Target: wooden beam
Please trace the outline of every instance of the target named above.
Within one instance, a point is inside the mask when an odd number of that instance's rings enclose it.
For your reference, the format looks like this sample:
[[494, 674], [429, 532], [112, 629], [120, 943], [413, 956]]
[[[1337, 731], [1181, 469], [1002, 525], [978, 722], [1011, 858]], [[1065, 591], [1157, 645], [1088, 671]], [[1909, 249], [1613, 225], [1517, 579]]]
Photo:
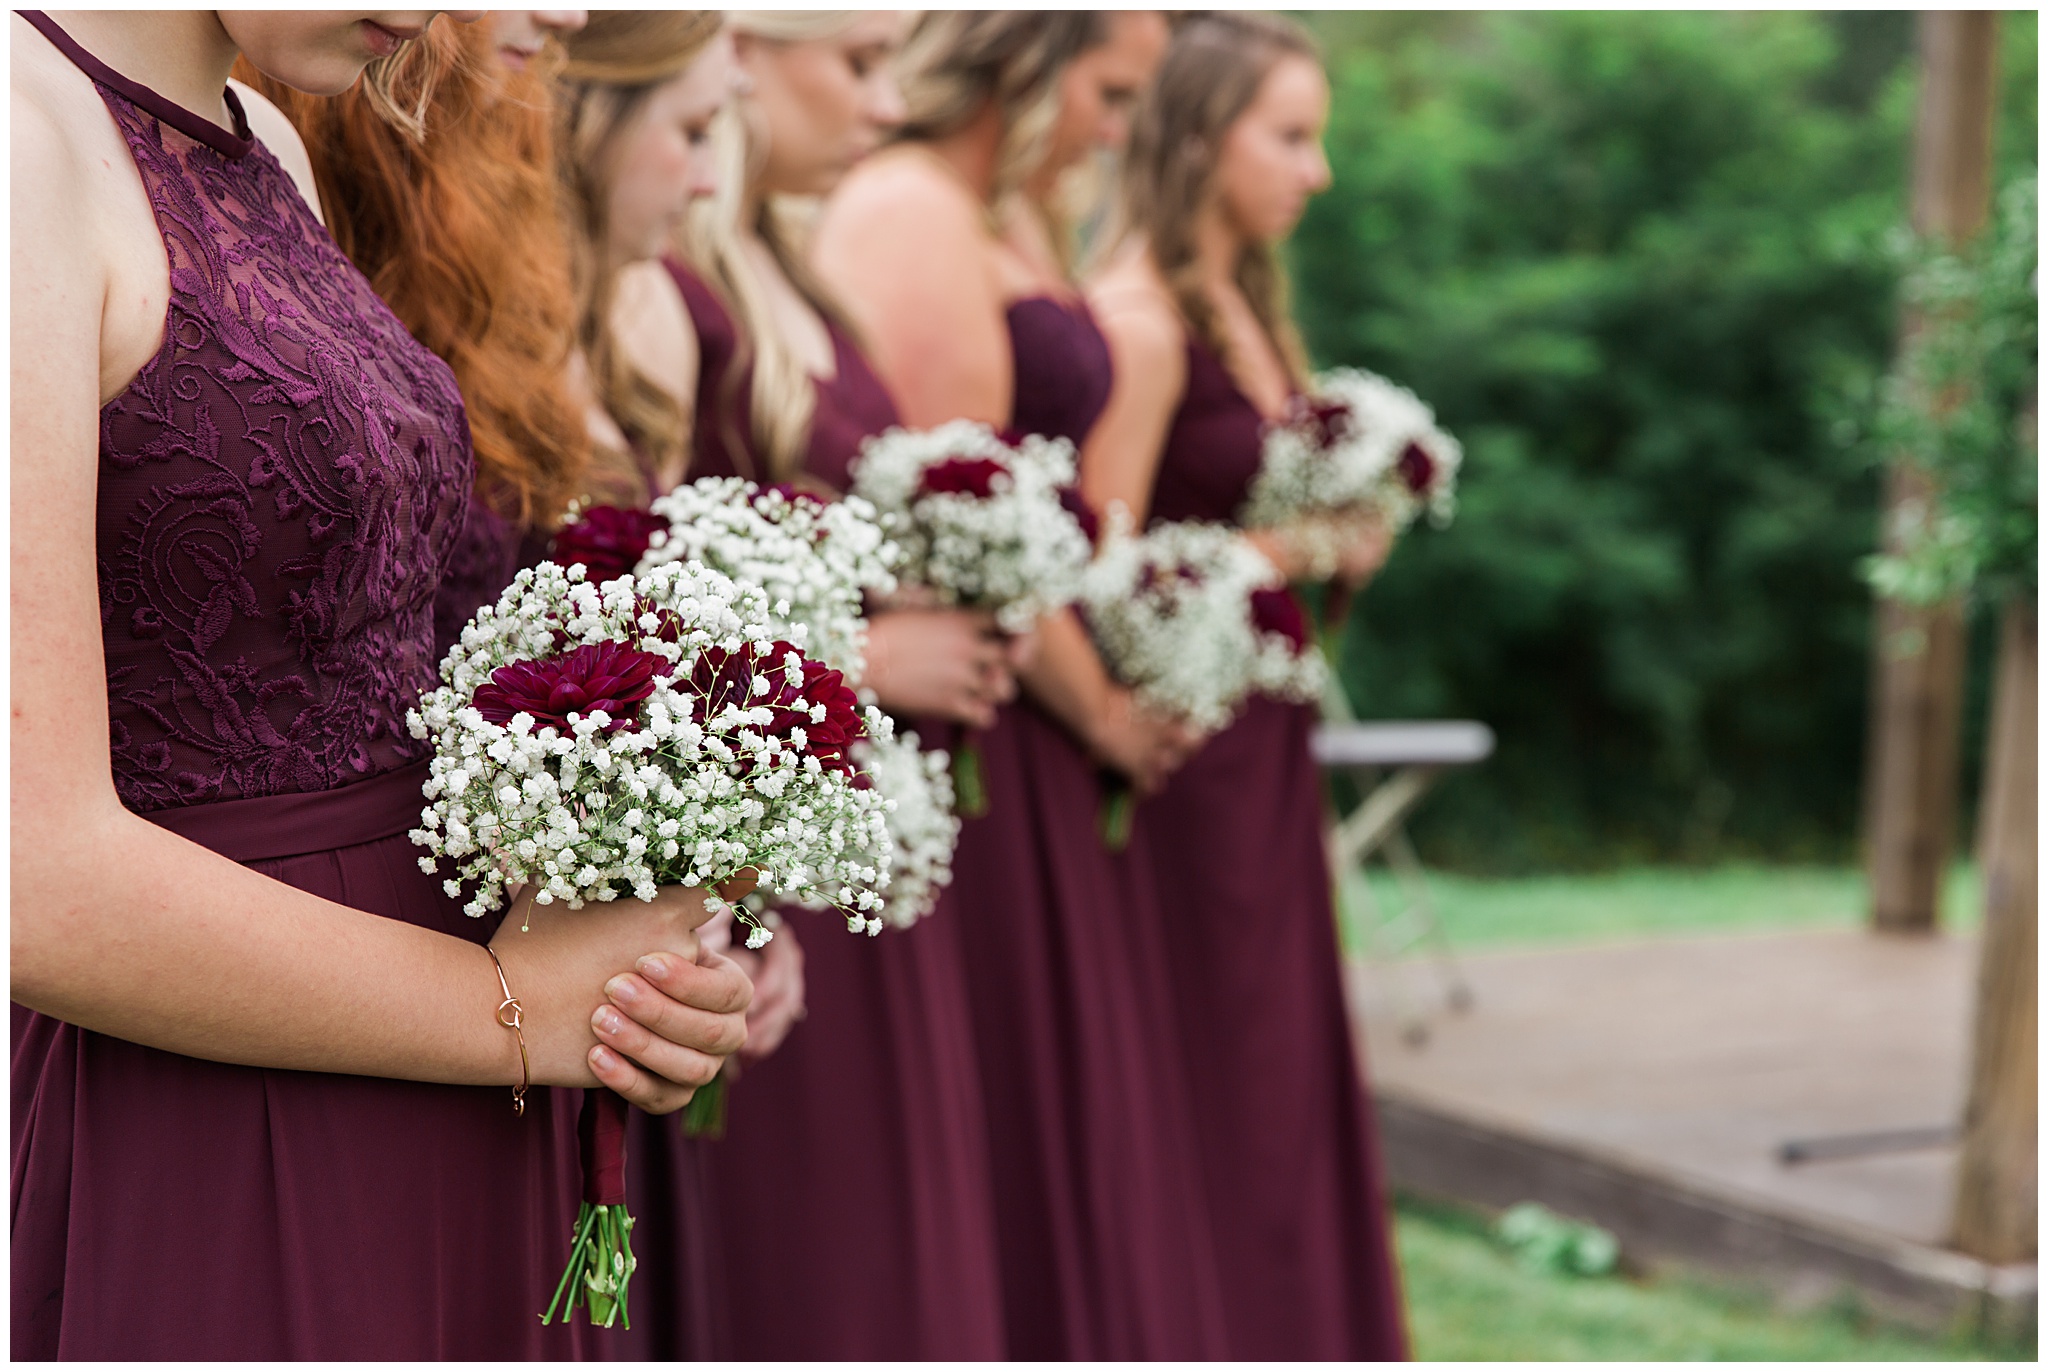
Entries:
[[1989, 1263], [2032, 1261], [2037, 1247], [2038, 975], [2038, 768], [2037, 759], [2038, 613], [2032, 599], [2016, 598], [2003, 612], [1981, 823], [1985, 915], [1973, 1043], [1972, 1073], [1957, 1180], [1953, 1241], [1957, 1249]]
[[[1963, 621], [1957, 605], [1923, 609], [1880, 601], [1876, 612], [1871, 723], [1865, 789], [1864, 829], [1873, 926], [1883, 930], [1925, 933], [1936, 925], [1941, 881], [1952, 845], [1958, 783], [1964, 654]], [[1990, 209], [1992, 115], [1995, 90], [1995, 14], [1939, 11], [1920, 14], [1919, 37], [1922, 82], [1913, 156], [1911, 216], [1916, 231], [1960, 245], [1982, 228]], [[1902, 453], [1887, 482], [1884, 525], [1886, 547], [1894, 546], [1902, 511], [1925, 503], [1934, 491], [1927, 477]]]

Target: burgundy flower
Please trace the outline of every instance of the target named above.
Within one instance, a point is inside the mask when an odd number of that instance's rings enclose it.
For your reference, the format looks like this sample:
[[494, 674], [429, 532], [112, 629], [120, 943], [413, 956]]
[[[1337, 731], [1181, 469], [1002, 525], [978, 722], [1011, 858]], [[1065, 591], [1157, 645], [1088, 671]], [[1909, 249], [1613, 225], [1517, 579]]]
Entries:
[[647, 550], [652, 534], [667, 529], [667, 520], [646, 511], [598, 504], [583, 511], [577, 520], [557, 533], [554, 540], [554, 560], [564, 567], [581, 561], [586, 567], [588, 579], [595, 584], [629, 574]]
[[955, 457], [943, 460], [928, 467], [923, 471], [919, 485], [919, 495], [947, 493], [966, 494], [985, 499], [993, 495], [995, 478], [1009, 475], [1009, 468], [995, 459]]
[[1296, 406], [1296, 421], [1312, 438], [1319, 447], [1327, 448], [1333, 446], [1351, 433], [1355, 423], [1353, 412], [1349, 404], [1340, 400], [1310, 397], [1299, 400]]
[[633, 723], [637, 705], [653, 693], [655, 678], [668, 670], [670, 664], [662, 657], [615, 642], [579, 646], [555, 657], [510, 663], [496, 670], [476, 691], [474, 705], [487, 721], [503, 726], [522, 710], [533, 717], [536, 728], [550, 725], [567, 732], [570, 714], [586, 715], [601, 709], [612, 718], [605, 732], [613, 732]]
[[1286, 638], [1296, 652], [1303, 650], [1309, 641], [1309, 631], [1305, 615], [1293, 594], [1285, 588], [1265, 588], [1252, 591], [1250, 599], [1251, 618], [1255, 628], [1262, 634], [1278, 634]]
[[[798, 727], [805, 731], [804, 754], [817, 757], [823, 767], [842, 772], [855, 771], [847, 750], [864, 732], [858, 700], [839, 672], [805, 658], [800, 679], [793, 682], [782, 666], [793, 645], [777, 641], [764, 658], [757, 658], [751, 644], [734, 651], [715, 647], [700, 652], [687, 684], [705, 703], [704, 716], [728, 706], [767, 706], [775, 713], [764, 732], [785, 742]], [[754, 682], [758, 677], [769, 681], [768, 690], [756, 696]], [[817, 703], [825, 705], [824, 719], [813, 721], [812, 710]]]
[[1405, 446], [1396, 463], [1396, 470], [1412, 494], [1421, 495], [1429, 489], [1435, 478], [1436, 464], [1426, 451], [1417, 443], [1411, 442]]
[[1062, 486], [1058, 491], [1059, 505], [1074, 517], [1081, 530], [1091, 545], [1098, 543], [1100, 532], [1100, 521], [1096, 513], [1077, 489], [1071, 486]]

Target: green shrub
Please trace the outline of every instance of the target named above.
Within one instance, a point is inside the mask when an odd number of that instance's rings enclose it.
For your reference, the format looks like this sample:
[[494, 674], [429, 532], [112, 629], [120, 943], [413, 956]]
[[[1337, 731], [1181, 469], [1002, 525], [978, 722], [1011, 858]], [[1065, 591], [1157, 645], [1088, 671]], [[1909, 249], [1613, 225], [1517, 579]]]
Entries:
[[[1913, 88], [1909, 20], [1801, 14], [1588, 12], [1326, 20], [1334, 98], [1329, 145], [1336, 185], [1313, 205], [1291, 247], [1301, 319], [1319, 365], [1365, 365], [1419, 391], [1467, 448], [1456, 524], [1411, 535], [1353, 609], [1341, 671], [1362, 717], [1480, 717], [1501, 736], [1495, 759], [1454, 781], [1418, 816], [1417, 839], [1436, 861], [1494, 870], [1730, 856], [1841, 858], [1853, 844], [1864, 729], [1871, 605], [1856, 566], [1875, 546], [1878, 479], [1844, 426], [1845, 396], [1871, 388], [1893, 350], [1895, 279], [1884, 241], [1901, 215]], [[2005, 50], [2031, 121], [2032, 18], [2006, 15]]]

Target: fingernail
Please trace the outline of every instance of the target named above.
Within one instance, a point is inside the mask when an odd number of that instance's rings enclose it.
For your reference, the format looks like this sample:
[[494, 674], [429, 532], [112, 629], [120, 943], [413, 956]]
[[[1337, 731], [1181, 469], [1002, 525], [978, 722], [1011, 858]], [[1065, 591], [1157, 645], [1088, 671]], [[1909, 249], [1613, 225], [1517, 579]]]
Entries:
[[657, 983], [668, 981], [669, 966], [664, 958], [652, 954], [641, 957], [636, 963], [637, 970], [644, 976]]
[[601, 1070], [611, 1070], [617, 1066], [617, 1058], [611, 1051], [601, 1045], [592, 1050], [590, 1059], [594, 1067]]
[[605, 988], [611, 998], [621, 1003], [632, 1003], [638, 996], [637, 988], [631, 977], [621, 974], [608, 981]]
[[624, 1026], [624, 1019], [618, 1012], [607, 1006], [598, 1008], [593, 1017], [593, 1022], [599, 1031], [607, 1033], [618, 1033]]

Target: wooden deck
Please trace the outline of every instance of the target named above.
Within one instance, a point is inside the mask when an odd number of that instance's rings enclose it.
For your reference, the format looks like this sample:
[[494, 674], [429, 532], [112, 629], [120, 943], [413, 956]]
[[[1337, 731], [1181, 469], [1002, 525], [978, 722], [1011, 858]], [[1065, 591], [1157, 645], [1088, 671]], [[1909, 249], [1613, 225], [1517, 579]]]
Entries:
[[1395, 1184], [1495, 1207], [1530, 1198], [1614, 1229], [1635, 1258], [1684, 1260], [1770, 1281], [1793, 1300], [1823, 1300], [1845, 1284], [1905, 1313], [1937, 1318], [2033, 1303], [2034, 1268], [1988, 1268], [1943, 1250], [1956, 1150], [1951, 1145], [1787, 1165], [1778, 1151], [1789, 1140], [1952, 1124], [1961, 1110], [1975, 954], [1973, 941], [1826, 930], [1493, 953], [1464, 960], [1477, 1002], [1467, 1013], [1434, 1012], [1428, 1043], [1412, 1048], [1393, 1031], [1380, 970], [1355, 967], [1353, 985]]

